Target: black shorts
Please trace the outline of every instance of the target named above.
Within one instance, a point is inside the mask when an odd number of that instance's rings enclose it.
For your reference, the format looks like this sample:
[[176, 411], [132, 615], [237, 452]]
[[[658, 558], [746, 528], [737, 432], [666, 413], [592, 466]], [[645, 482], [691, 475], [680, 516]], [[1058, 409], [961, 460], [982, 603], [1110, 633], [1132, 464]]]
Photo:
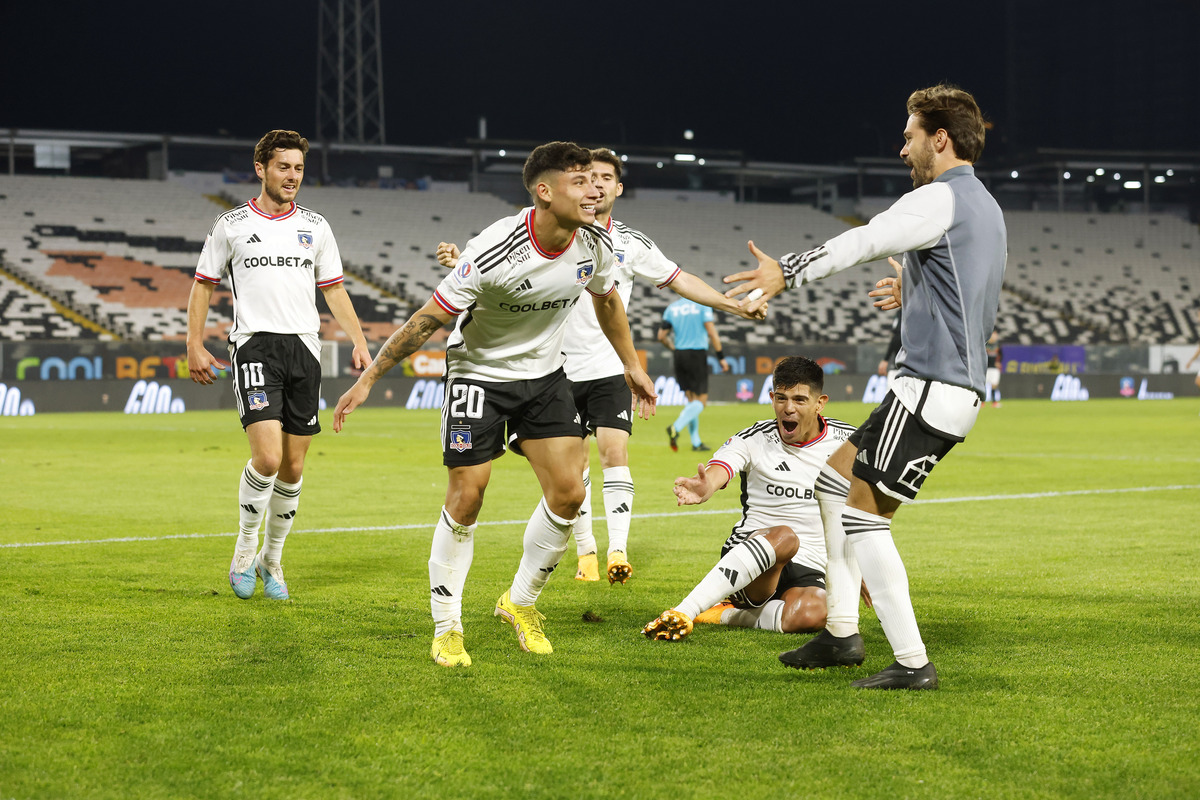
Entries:
[[320, 402], [321, 364], [297, 334], [256, 333], [247, 341], [229, 348], [237, 406], [243, 427], [265, 420], [280, 420], [284, 433], [303, 436], [319, 434], [318, 410]]
[[674, 350], [674, 369], [676, 381], [683, 391], [698, 394], [708, 394], [708, 387], [709, 371], [707, 361], [707, 350], [678, 350]]
[[449, 467], [481, 464], [503, 455], [508, 439], [539, 439], [561, 437], [582, 437], [580, 420], [571, 396], [571, 385], [561, 368], [548, 376], [524, 381], [492, 382], [466, 378], [452, 378], [447, 382], [442, 412], [443, 463]]
[[[748, 597], [744, 588], [727, 598], [738, 608], [757, 608], [774, 599], [782, 599], [783, 594], [791, 588], [814, 587], [825, 589], [825, 576], [823, 572], [813, 567], [790, 560], [783, 568], [774, 591], [772, 595], [760, 602], [755, 602]], [[735, 530], [727, 539], [721, 550], [722, 557], [731, 549], [749, 537], [748, 533]]]
[[623, 375], [572, 383], [572, 396], [581, 421], [584, 436], [594, 432], [599, 428], [611, 428], [631, 433], [632, 429], [631, 417], [632, 393]]
[[889, 392], [868, 418], [848, 439], [859, 451], [853, 464], [853, 475], [874, 486], [886, 494], [902, 502], [909, 502], [915, 498], [925, 479], [935, 466], [952, 448], [957, 442], [930, 432]]

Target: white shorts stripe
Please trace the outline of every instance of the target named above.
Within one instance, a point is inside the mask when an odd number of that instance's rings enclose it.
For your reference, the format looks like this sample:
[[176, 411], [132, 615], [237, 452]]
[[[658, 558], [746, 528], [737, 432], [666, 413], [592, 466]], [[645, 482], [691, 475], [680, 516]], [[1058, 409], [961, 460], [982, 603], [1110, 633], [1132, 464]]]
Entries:
[[893, 402], [888, 414], [880, 439], [879, 447], [875, 457], [875, 467], [881, 471], [887, 471], [891, 459], [899, 443], [902, 433], [907, 412], [899, 402]]

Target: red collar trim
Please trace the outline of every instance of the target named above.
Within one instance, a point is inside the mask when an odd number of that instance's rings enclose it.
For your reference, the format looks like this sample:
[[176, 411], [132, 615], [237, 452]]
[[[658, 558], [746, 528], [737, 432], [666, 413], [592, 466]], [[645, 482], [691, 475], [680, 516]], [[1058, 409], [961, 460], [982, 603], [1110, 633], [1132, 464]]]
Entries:
[[820, 425], [820, 431], [815, 437], [808, 441], [794, 444], [785, 442], [783, 443], [798, 448], [805, 448], [821, 441], [827, 434], [828, 430], [828, 426], [824, 417], [818, 414], [818, 418]]
[[279, 220], [284, 219], [294, 214], [297, 210], [297, 206], [295, 202], [291, 202], [289, 210], [279, 215], [273, 216], [268, 214], [257, 205], [256, 199], [252, 198], [248, 204], [252, 211], [260, 216], [270, 220]]
[[534, 216], [536, 212], [536, 208], [531, 208], [526, 217], [525, 224], [533, 247], [538, 254], [544, 258], [553, 260], [560, 256], [564, 252], [569, 249], [575, 238], [576, 232], [573, 232], [571, 238], [561, 251], [551, 252], [543, 248], [538, 242], [534, 228]]

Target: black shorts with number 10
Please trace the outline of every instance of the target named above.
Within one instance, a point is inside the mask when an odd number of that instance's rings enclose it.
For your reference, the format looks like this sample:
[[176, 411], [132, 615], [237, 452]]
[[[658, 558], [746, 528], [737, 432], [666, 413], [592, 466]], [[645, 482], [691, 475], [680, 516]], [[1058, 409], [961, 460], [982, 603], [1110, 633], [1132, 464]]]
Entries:
[[279, 420], [285, 433], [302, 436], [315, 435], [321, 431], [317, 417], [320, 402], [321, 372], [320, 363], [297, 334], [257, 333], [239, 345], [230, 345], [231, 366], [238, 409], [243, 427], [263, 420]]
[[492, 382], [466, 378], [450, 378], [447, 383], [442, 410], [443, 463], [449, 467], [479, 465], [503, 455], [508, 439], [538, 439], [562, 437], [582, 437], [580, 422], [571, 394], [571, 385], [561, 368], [548, 376], [524, 381]]

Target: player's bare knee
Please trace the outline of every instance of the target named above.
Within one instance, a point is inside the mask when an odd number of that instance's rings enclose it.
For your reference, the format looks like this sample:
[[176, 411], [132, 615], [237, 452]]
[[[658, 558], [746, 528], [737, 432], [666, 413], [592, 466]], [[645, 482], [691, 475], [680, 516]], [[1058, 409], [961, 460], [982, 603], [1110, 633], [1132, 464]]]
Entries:
[[799, 539], [788, 526], [776, 526], [767, 530], [761, 537], [771, 544], [776, 554], [776, 563], [785, 563], [795, 556], [799, 547]]
[[254, 469], [257, 473], [265, 477], [275, 476], [279, 471], [282, 459], [280, 454], [276, 452], [261, 452], [253, 454], [251, 462]]
[[827, 608], [823, 590], [818, 597], [816, 592], [806, 592], [795, 598], [785, 598], [785, 605], [781, 620], [781, 626], [784, 633], [793, 633], [816, 632], [821, 630], [826, 626]]

